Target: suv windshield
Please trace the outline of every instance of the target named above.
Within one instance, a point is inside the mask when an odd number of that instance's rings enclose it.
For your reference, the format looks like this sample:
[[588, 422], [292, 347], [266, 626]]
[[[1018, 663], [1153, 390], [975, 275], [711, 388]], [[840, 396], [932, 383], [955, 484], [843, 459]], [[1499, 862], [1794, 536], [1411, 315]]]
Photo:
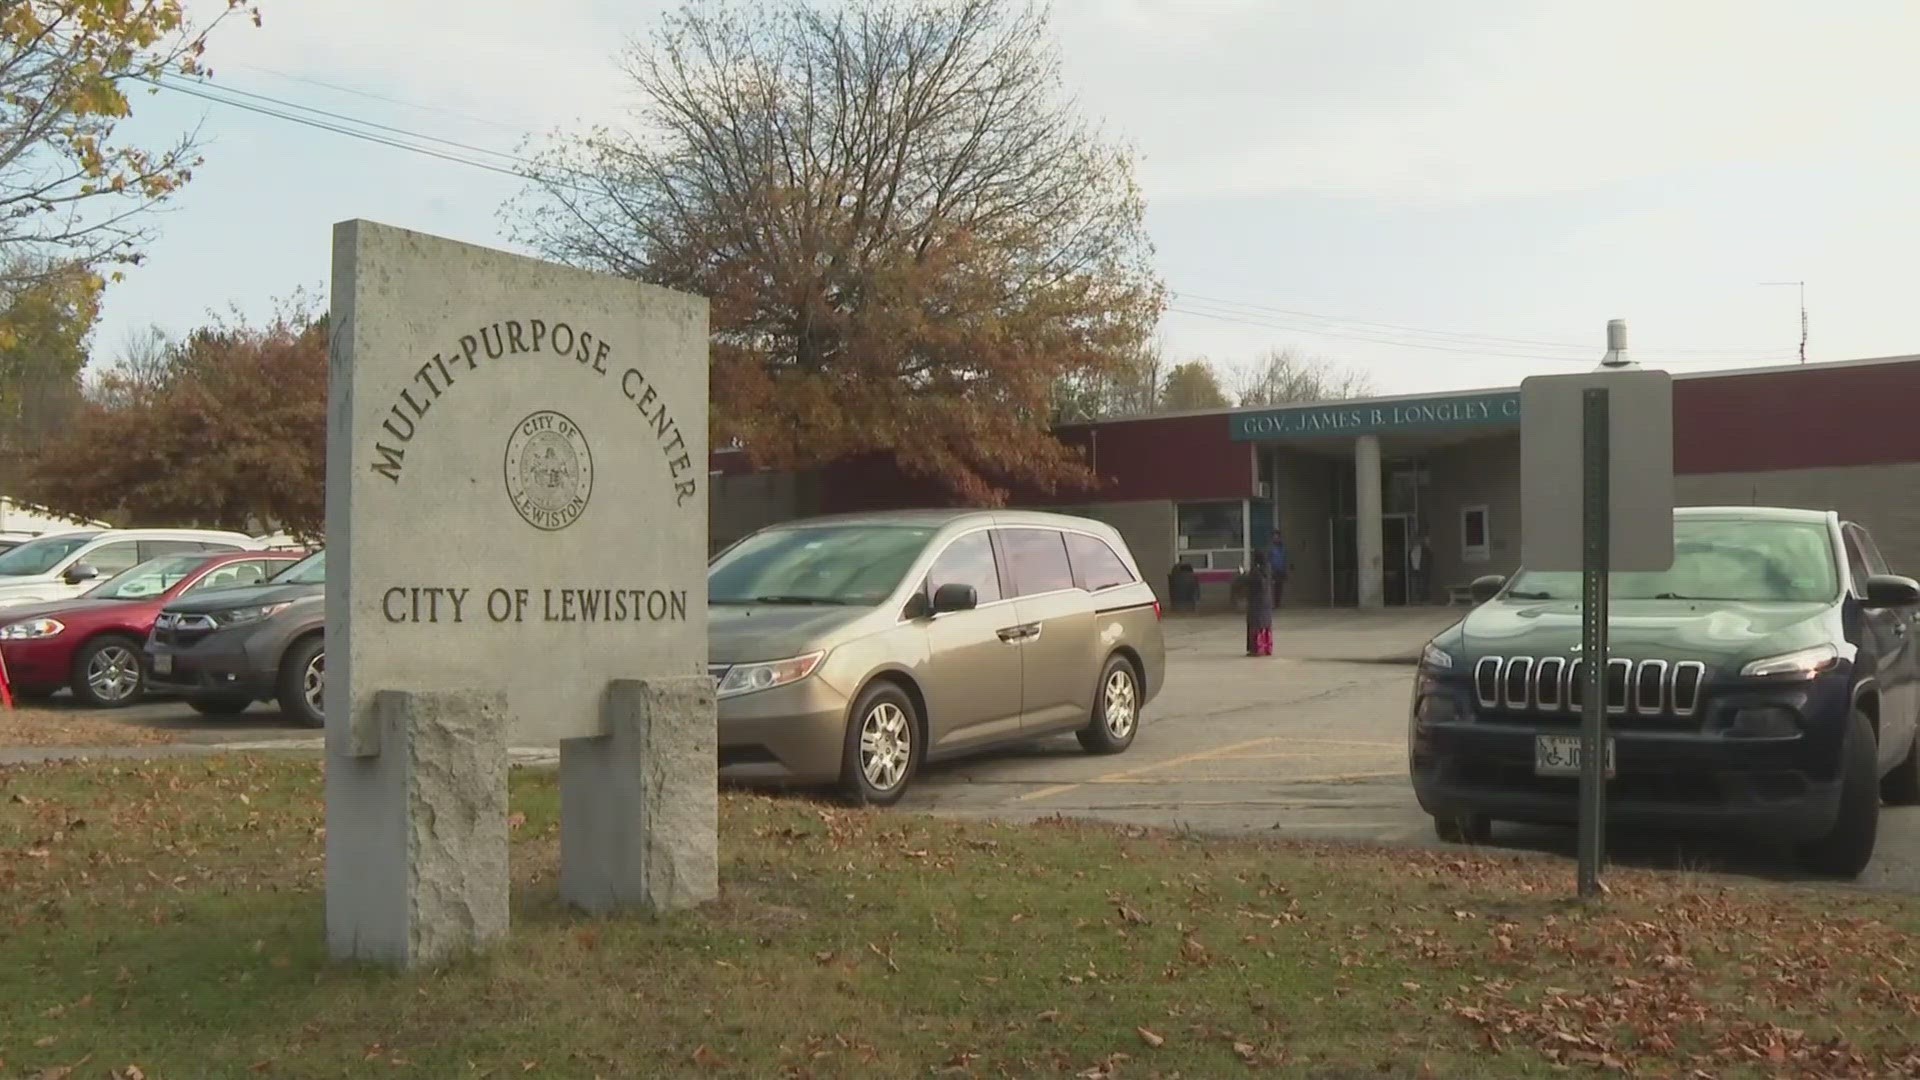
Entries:
[[92, 540], [96, 534], [84, 533], [41, 538], [29, 541], [0, 554], [0, 576], [28, 576], [48, 573], [65, 558]]
[[317, 585], [325, 583], [325, 551], [322, 550], [294, 564], [269, 580], [273, 584]]
[[89, 599], [132, 599], [156, 596], [164, 592], [205, 562], [208, 557], [204, 554], [162, 556], [137, 565], [96, 586], [83, 595]]
[[922, 526], [846, 525], [778, 529], [751, 536], [717, 558], [707, 572], [710, 605], [767, 603], [875, 606], [892, 593], [936, 530]]
[[[1832, 601], [1839, 591], [1837, 564], [1829, 531], [1824, 523], [1770, 520], [1676, 518], [1674, 566], [1663, 572], [1613, 572], [1609, 578], [1609, 596], [1614, 599], [1769, 601], [1778, 602]], [[1579, 600], [1582, 590], [1579, 572], [1520, 571], [1504, 596], [1516, 600]]]

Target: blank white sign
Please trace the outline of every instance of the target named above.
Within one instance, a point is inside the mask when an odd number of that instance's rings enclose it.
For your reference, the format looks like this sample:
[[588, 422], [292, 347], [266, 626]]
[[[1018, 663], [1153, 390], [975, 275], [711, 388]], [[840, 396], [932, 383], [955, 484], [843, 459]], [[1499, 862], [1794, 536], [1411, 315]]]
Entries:
[[1584, 498], [1583, 475], [1584, 394], [1591, 388], [1606, 388], [1609, 399], [1609, 567], [1613, 570], [1636, 571], [1663, 570], [1672, 566], [1674, 509], [1672, 382], [1670, 374], [1661, 370], [1625, 369], [1529, 378], [1521, 383], [1522, 565], [1530, 570], [1575, 571], [1583, 569]]

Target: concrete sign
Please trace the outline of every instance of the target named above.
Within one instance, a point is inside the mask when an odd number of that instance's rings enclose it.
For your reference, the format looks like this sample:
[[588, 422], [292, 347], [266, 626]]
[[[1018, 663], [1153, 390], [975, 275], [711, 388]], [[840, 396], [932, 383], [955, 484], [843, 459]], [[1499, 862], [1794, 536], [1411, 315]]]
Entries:
[[1586, 390], [1607, 389], [1609, 569], [1619, 571], [1669, 569], [1673, 560], [1673, 436], [1671, 375], [1661, 370], [1629, 369], [1527, 378], [1521, 385], [1521, 425], [1522, 565], [1531, 570], [1576, 571], [1583, 570], [1583, 421]]
[[[606, 791], [574, 798], [573, 856], [630, 872], [590, 878], [596, 907], [698, 899], [711, 875], [714, 766], [711, 684], [706, 674], [708, 309], [705, 299], [358, 220], [335, 226], [327, 475], [328, 595], [328, 925], [335, 954], [416, 963], [505, 932], [505, 746], [554, 743]], [[640, 778], [634, 749], [663, 750], [687, 776]], [[648, 835], [649, 805], [674, 804], [652, 818], [693, 824], [685, 843]], [[662, 867], [684, 876], [686, 896], [662, 894], [642, 879]]]

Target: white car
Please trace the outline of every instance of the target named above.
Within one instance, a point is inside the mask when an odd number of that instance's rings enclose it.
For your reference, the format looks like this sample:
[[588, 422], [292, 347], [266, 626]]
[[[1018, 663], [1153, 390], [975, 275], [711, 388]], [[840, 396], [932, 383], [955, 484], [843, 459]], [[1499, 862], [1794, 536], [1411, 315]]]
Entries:
[[39, 537], [0, 553], [0, 608], [21, 604], [62, 600], [80, 595], [100, 581], [160, 555], [221, 551], [260, 550], [264, 544], [242, 533], [191, 529], [135, 529], [127, 530], [81, 530]]

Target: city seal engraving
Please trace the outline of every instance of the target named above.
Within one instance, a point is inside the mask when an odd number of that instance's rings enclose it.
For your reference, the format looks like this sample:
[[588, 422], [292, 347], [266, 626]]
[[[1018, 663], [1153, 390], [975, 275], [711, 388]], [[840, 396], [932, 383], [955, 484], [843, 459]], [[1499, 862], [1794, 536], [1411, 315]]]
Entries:
[[586, 508], [593, 485], [593, 465], [591, 452], [584, 434], [568, 417], [551, 409], [532, 412], [514, 428], [508, 440], [504, 462], [505, 491], [520, 516], [535, 528], [545, 531], [563, 530], [577, 521]]

